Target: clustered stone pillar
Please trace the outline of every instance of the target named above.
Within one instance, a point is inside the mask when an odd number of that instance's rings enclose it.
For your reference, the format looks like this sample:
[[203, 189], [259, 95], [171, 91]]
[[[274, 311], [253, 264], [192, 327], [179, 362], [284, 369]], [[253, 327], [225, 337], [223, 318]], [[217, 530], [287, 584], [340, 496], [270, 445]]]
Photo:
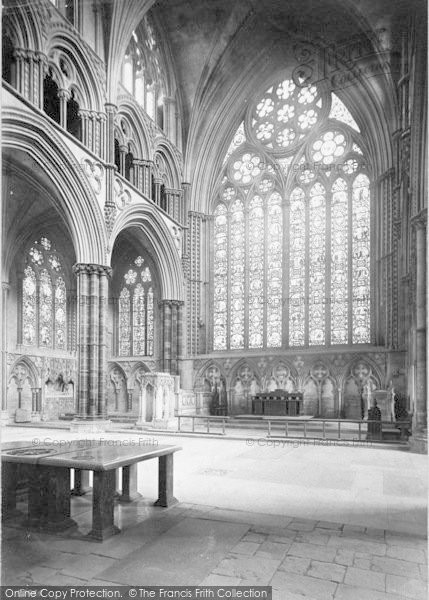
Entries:
[[416, 380], [415, 384], [416, 396], [416, 408], [415, 420], [416, 428], [421, 430], [427, 427], [426, 406], [427, 408], [426, 359], [426, 299], [427, 295], [426, 280], [426, 229], [427, 213], [425, 209], [413, 219], [412, 223], [416, 230], [416, 343], [415, 350]]
[[8, 367], [7, 362], [7, 331], [8, 295], [10, 287], [9, 282], [2, 282], [2, 322], [1, 345], [1, 364], [2, 384], [1, 393], [2, 391], [1, 408], [5, 420], [7, 420], [7, 371]]
[[43, 53], [27, 49], [19, 48], [15, 48], [14, 55], [15, 62], [13, 72], [12, 80], [18, 92], [39, 108], [43, 109], [43, 83], [45, 67], [47, 63], [47, 57]]
[[60, 89], [58, 92], [58, 97], [60, 101], [60, 126], [67, 130], [67, 103], [70, 98], [70, 92], [65, 89]]
[[161, 204], [161, 190], [163, 182], [162, 179], [156, 178], [154, 180], [154, 187], [152, 200], [154, 201], [156, 205], [160, 206], [162, 209]]
[[160, 308], [162, 320], [163, 341], [162, 348], [162, 361], [163, 371], [175, 375], [179, 373], [179, 363], [184, 354], [183, 313], [183, 301], [164, 300], [160, 302]]
[[107, 321], [108, 299], [108, 278], [111, 274], [110, 267], [92, 264], [78, 264], [73, 267], [78, 279], [78, 420], [102, 420], [106, 418], [107, 410], [106, 386], [107, 354]]
[[81, 117], [82, 133], [82, 143], [91, 151], [99, 156], [103, 156], [103, 151], [105, 143], [106, 116], [102, 113], [96, 111], [92, 111], [84, 109], [79, 109], [79, 116]]
[[164, 210], [174, 219], [179, 222], [183, 222], [183, 194], [182, 190], [175, 189], [165, 188], [165, 206], [163, 206]]

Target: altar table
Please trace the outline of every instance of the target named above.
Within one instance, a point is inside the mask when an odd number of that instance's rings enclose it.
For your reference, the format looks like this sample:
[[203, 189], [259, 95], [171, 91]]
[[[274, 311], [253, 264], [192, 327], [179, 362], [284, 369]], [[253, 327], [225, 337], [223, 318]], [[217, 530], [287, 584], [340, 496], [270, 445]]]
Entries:
[[271, 392], [261, 392], [252, 397], [252, 414], [257, 415], [298, 416], [302, 413], [303, 396], [301, 392], [289, 392], [282, 390], [276, 390]]
[[122, 491], [123, 499], [130, 501], [139, 496], [137, 492], [137, 463], [154, 458], [159, 458], [158, 479], [158, 499], [154, 506], [168, 507], [177, 502], [173, 494], [173, 455], [182, 448], [178, 446], [147, 444], [126, 445], [120, 440], [75, 440], [63, 441], [61, 446], [54, 443], [33, 445], [29, 442], [12, 442], [1, 445], [2, 471], [2, 513], [5, 519], [16, 511], [16, 500], [18, 468], [28, 481], [28, 516], [27, 525], [47, 530], [60, 530], [77, 525], [70, 517], [70, 469], [75, 469], [75, 475], [85, 471], [93, 471], [93, 487], [92, 528], [88, 536], [96, 540], [101, 541], [121, 531], [114, 525], [114, 503], [116, 491], [116, 470], [122, 467], [123, 479]]

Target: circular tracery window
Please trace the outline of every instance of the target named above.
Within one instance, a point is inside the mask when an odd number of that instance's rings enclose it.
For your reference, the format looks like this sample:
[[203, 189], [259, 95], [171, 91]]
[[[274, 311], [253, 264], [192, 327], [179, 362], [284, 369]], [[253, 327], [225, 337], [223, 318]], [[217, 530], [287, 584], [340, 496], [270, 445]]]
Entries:
[[291, 79], [285, 79], [269, 88], [256, 104], [249, 117], [248, 128], [253, 141], [261, 145], [265, 148], [276, 153], [288, 153], [296, 149], [320, 120], [329, 100], [329, 96], [325, 98], [317, 85], [313, 84], [302, 87], [297, 86]]

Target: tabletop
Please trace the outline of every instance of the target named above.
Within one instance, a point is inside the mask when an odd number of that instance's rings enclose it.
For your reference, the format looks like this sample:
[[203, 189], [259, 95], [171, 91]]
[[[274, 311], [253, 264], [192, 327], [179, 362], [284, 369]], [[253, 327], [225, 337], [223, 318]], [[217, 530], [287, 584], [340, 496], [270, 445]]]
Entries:
[[180, 446], [139, 443], [132, 444], [132, 440], [63, 440], [62, 445], [53, 443], [43, 443], [35, 445], [30, 442], [9, 442], [1, 445], [1, 457], [3, 462], [9, 462], [73, 468], [78, 469], [100, 471], [115, 469], [149, 459], [171, 454], [182, 449]]

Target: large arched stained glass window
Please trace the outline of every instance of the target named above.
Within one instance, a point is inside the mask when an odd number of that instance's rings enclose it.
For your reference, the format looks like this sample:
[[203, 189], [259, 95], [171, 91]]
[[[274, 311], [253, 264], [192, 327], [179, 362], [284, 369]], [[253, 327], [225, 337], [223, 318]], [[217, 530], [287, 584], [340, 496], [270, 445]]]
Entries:
[[123, 276], [123, 281], [119, 296], [119, 356], [148, 356], [153, 355], [154, 341], [154, 296], [152, 274], [144, 259], [139, 255], [127, 269]]
[[339, 97], [314, 84], [302, 86], [286, 77], [272, 85], [247, 111], [233, 138], [224, 158], [218, 197], [214, 211], [213, 350], [224, 350], [316, 346], [363, 343], [371, 342], [370, 180], [365, 159], [364, 146], [358, 125]]
[[22, 283], [22, 344], [29, 346], [38, 346], [65, 350], [66, 344], [67, 295], [62, 263], [50, 240], [43, 237], [32, 245], [27, 254]]

